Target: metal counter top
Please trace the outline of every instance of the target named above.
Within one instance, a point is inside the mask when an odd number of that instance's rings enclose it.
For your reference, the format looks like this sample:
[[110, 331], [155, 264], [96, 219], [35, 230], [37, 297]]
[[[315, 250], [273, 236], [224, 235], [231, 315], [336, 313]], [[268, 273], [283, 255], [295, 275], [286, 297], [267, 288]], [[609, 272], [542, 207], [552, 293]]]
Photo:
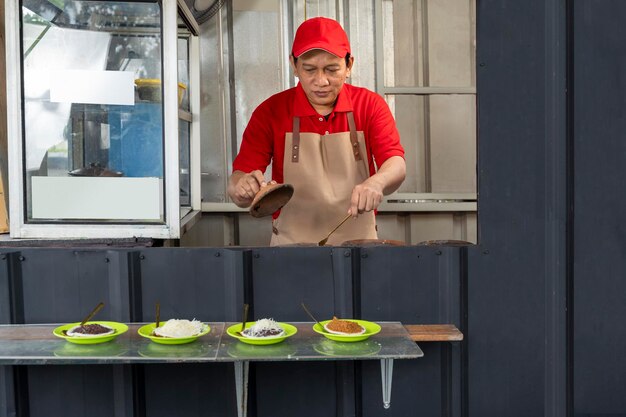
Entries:
[[277, 344], [260, 346], [245, 344], [227, 335], [225, 329], [233, 323], [208, 323], [211, 328], [210, 333], [191, 343], [180, 345], [165, 345], [154, 343], [138, 334], [136, 330], [144, 324], [136, 323], [129, 324], [129, 330], [112, 341], [99, 344], [81, 345], [68, 342], [53, 335], [52, 330], [59, 324], [27, 325], [0, 325], [0, 365], [108, 364], [153, 363], [266, 361], [358, 360], [391, 359], [414, 359], [424, 355], [416, 343], [411, 340], [405, 328], [398, 322], [382, 322], [380, 333], [360, 342], [334, 342], [312, 331], [312, 323], [290, 323], [298, 328], [297, 334]]

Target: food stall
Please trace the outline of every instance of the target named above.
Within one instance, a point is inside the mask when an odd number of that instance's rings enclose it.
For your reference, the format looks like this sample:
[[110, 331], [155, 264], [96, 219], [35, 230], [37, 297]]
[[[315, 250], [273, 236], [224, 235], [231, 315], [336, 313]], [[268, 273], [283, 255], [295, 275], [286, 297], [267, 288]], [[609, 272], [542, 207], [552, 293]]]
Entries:
[[173, 0], [138, 2], [129, 1], [26, 0], [6, 3], [8, 125], [11, 238], [122, 238], [139, 237], [169, 239], [181, 237], [181, 227], [200, 209], [198, 120], [199, 50], [198, 27], [185, 2]]

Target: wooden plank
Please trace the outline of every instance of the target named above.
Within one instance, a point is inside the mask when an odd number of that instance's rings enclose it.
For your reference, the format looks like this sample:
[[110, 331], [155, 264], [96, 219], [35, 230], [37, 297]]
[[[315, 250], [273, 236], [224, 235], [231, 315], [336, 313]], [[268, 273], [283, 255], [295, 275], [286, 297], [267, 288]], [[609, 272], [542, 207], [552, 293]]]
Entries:
[[436, 324], [434, 325], [404, 325], [411, 339], [416, 342], [448, 341], [463, 341], [463, 333], [458, 330], [453, 324]]

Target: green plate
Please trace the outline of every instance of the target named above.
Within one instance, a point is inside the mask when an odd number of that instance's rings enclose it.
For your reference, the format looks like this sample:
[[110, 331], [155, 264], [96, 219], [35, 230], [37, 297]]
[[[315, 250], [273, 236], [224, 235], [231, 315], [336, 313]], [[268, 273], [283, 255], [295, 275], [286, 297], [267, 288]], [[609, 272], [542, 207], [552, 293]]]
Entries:
[[79, 344], [97, 344], [111, 341], [128, 330], [128, 326], [122, 323], [106, 321], [90, 321], [85, 324], [99, 324], [115, 329], [114, 333], [102, 336], [84, 337], [67, 336], [64, 332], [80, 324], [80, 322], [72, 323], [60, 326], [53, 330], [53, 334], [58, 337], [62, 338], [72, 343]]
[[[287, 338], [292, 336], [297, 333], [297, 329], [295, 326], [285, 323], [276, 323], [285, 331], [282, 336], [278, 336], [262, 338], [250, 338], [241, 336], [238, 332], [239, 332], [241, 328], [241, 324], [235, 324], [228, 327], [227, 332], [231, 337], [235, 338], [244, 343], [255, 345], [267, 345], [279, 343]], [[254, 322], [248, 322], [245, 327], [247, 329], [256, 323]]]
[[[351, 319], [340, 319], [343, 320], [354, 322], [360, 325], [365, 328], [365, 332], [363, 334], [351, 335], [345, 335], [333, 334], [328, 332], [321, 328], [317, 323], [313, 325], [313, 330], [331, 340], [342, 342], [355, 342], [365, 340], [371, 336], [376, 334], [380, 332], [381, 328], [377, 323], [367, 321], [363, 320]], [[327, 320], [325, 321], [321, 321], [320, 323], [323, 327], [332, 320]]]
[[[200, 337], [205, 335], [209, 333], [211, 329], [209, 325], [205, 324], [205, 328], [200, 334], [188, 337], [180, 338], [175, 338], [155, 336], [154, 337], [153, 332], [156, 327], [156, 323], [151, 323], [138, 328], [138, 334], [143, 337], [147, 338], [156, 343], [162, 344], [175, 345], [184, 344], [192, 342], [196, 340]], [[165, 321], [161, 322], [165, 324]]]

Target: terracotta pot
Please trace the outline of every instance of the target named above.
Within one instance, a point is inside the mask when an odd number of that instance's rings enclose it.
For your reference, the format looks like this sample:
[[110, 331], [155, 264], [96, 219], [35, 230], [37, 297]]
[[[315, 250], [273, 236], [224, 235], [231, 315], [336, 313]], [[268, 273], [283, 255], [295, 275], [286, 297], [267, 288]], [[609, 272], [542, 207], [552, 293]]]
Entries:
[[251, 215], [258, 218], [267, 216], [272, 214], [284, 206], [292, 197], [294, 190], [293, 186], [290, 184], [271, 184], [261, 188], [254, 198], [249, 210]]

